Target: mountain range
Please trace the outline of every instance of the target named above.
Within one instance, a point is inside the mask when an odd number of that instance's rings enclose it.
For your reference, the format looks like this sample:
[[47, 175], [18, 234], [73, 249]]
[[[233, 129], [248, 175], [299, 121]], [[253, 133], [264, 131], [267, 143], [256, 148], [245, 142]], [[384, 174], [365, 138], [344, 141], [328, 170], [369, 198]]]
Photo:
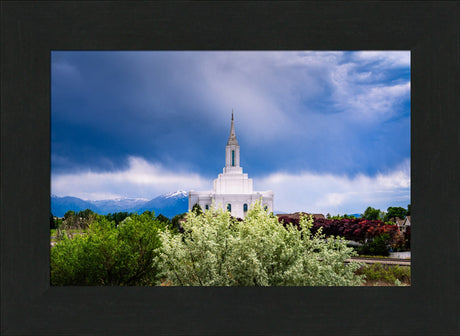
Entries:
[[63, 217], [67, 211], [72, 210], [76, 212], [89, 209], [99, 214], [104, 215], [109, 213], [122, 212], [134, 212], [141, 213], [147, 210], [154, 211], [156, 215], [162, 214], [167, 217], [171, 218], [177, 215], [188, 211], [188, 195], [186, 191], [182, 190], [177, 191], [161, 195], [153, 199], [125, 198], [91, 201], [69, 196], [61, 197], [54, 195], [51, 196], [51, 212], [54, 216]]
[[[125, 198], [102, 200], [85, 200], [75, 197], [68, 196], [62, 197], [51, 195], [51, 212], [54, 216], [63, 217], [67, 211], [72, 210], [76, 212], [89, 209], [99, 214], [104, 215], [109, 213], [122, 212], [133, 212], [142, 213], [147, 210], [154, 211], [156, 215], [161, 214], [169, 218], [188, 211], [188, 193], [182, 189], [178, 191], [167, 193], [150, 200], [139, 198]], [[274, 214], [284, 214], [285, 212], [275, 210]], [[362, 216], [359, 214], [352, 214], [358, 218]]]

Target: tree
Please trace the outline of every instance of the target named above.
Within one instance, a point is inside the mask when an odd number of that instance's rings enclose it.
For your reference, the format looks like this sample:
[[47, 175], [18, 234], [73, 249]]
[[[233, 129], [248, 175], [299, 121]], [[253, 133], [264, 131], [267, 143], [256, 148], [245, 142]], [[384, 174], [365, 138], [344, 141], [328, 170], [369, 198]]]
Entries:
[[369, 206], [365, 211], [362, 217], [368, 220], [379, 220], [381, 213], [380, 209], [376, 209]]
[[64, 216], [65, 221], [66, 220], [68, 219], [76, 216], [75, 211], [71, 210], [70, 210], [66, 212]]
[[110, 213], [104, 216], [109, 221], [114, 221], [117, 225], [130, 215], [128, 212], [115, 212], [114, 214]]
[[176, 215], [171, 219], [172, 227], [180, 232], [184, 231], [183, 230], [181, 226], [181, 223], [184, 219], [187, 214], [188, 213], [181, 213], [183, 214], [178, 214]]
[[171, 224], [171, 220], [167, 217], [161, 214], [160, 214], [156, 217], [157, 221], [168, 224], [168, 225]]
[[407, 211], [407, 210], [401, 207], [390, 207], [387, 209], [387, 213], [385, 215], [384, 220], [387, 221], [388, 221], [393, 218], [400, 217], [398, 218], [403, 219], [406, 217]]
[[90, 209], [86, 209], [86, 210], [79, 211], [76, 215], [78, 217], [80, 217], [88, 219], [92, 217], [94, 217], [95, 213]]
[[370, 242], [360, 247], [359, 252], [359, 254], [366, 255], [373, 255], [388, 256], [389, 254], [389, 243], [390, 237], [389, 235], [385, 233], [386, 234], [381, 234], [376, 237]]
[[198, 215], [202, 214], [203, 212], [201, 206], [197, 203], [196, 202], [192, 208], [192, 212], [193, 212]]
[[101, 215], [89, 225], [87, 231], [70, 238], [66, 236], [51, 248], [51, 285], [155, 285], [158, 280], [157, 276], [158, 270], [153, 260], [157, 254], [157, 250], [160, 245], [159, 230], [164, 229], [165, 225], [155, 220], [148, 214], [133, 214], [124, 220], [117, 226], [114, 221], [109, 221]]
[[411, 204], [408, 204], [407, 209], [407, 211], [406, 216], [410, 216], [411, 214]]
[[354, 274], [360, 264], [343, 262], [355, 254], [352, 248], [347, 247], [344, 240], [333, 237], [327, 239], [318, 231], [314, 236], [311, 232], [312, 219], [305, 216], [300, 219], [300, 228], [292, 225], [281, 226], [276, 217], [269, 214], [258, 202], [251, 208], [243, 221], [238, 221], [232, 217], [228, 211], [213, 208], [199, 215], [192, 211], [188, 213], [183, 223], [184, 233], [175, 235], [167, 231], [161, 232], [162, 245], [158, 259], [163, 279], [163, 284], [186, 286], [312, 286], [360, 285], [363, 278]]

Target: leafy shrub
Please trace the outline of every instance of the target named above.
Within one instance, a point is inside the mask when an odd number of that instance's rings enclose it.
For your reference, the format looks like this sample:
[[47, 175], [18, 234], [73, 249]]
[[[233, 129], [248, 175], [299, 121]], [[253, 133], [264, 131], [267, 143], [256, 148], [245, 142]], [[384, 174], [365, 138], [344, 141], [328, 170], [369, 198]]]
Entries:
[[[317, 218], [313, 220], [312, 232], [314, 233], [321, 229], [326, 236], [340, 236], [348, 240], [352, 240], [358, 242], [365, 243], [382, 234], [387, 234], [389, 237], [389, 241], [393, 241], [399, 233], [398, 227], [395, 225], [387, 225], [383, 222], [379, 220], [368, 220], [361, 218], [347, 218], [335, 219]], [[290, 223], [299, 226], [299, 219], [281, 215], [279, 218], [279, 222]]]
[[156, 283], [158, 270], [153, 260], [156, 255], [156, 250], [160, 246], [159, 229], [164, 227], [164, 224], [158, 222], [149, 214], [138, 215], [134, 214], [124, 219], [118, 226], [101, 215], [92, 222], [85, 233], [78, 234], [70, 238], [66, 235], [51, 248], [51, 285], [152, 285]]
[[389, 254], [388, 242], [390, 238], [388, 234], [380, 234], [371, 241], [365, 244], [358, 249], [358, 253], [362, 255], [373, 255], [388, 256]]
[[276, 217], [269, 214], [259, 202], [249, 210], [245, 219], [241, 221], [232, 218], [229, 212], [214, 208], [201, 214], [189, 212], [181, 224], [184, 230], [183, 234], [175, 235], [168, 231], [161, 232], [162, 246], [157, 260], [161, 268], [164, 284], [186, 286], [335, 286], [360, 285], [363, 278], [354, 272], [361, 266], [356, 263], [343, 263], [355, 253], [346, 245], [344, 241], [331, 237], [326, 240], [319, 230], [315, 235], [311, 233], [312, 220], [306, 217], [301, 218], [298, 228], [292, 225], [281, 226]]
[[355, 272], [360, 275], [365, 275], [367, 281], [383, 281], [389, 283], [395, 283], [398, 281], [406, 283], [410, 283], [411, 279], [411, 272], [409, 266], [391, 265], [384, 265], [380, 263], [375, 263], [370, 265], [366, 265]]

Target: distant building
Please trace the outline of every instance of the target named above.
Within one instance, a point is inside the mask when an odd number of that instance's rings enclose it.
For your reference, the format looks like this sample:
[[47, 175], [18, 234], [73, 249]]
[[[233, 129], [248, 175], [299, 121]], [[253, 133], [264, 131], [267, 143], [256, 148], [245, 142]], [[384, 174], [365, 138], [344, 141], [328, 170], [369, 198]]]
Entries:
[[402, 223], [399, 225], [398, 225], [401, 232], [406, 232], [407, 227], [410, 227], [411, 225], [411, 216], [406, 216]]
[[273, 200], [274, 196], [273, 191], [253, 191], [253, 180], [248, 178], [248, 174], [244, 173], [240, 163], [240, 147], [237, 140], [234, 127], [233, 112], [232, 114], [230, 134], [225, 150], [225, 166], [222, 173], [213, 181], [213, 191], [189, 191], [189, 210], [191, 210], [196, 203], [204, 210], [209, 210], [213, 206], [229, 210], [232, 216], [242, 218], [246, 216], [248, 210], [257, 200], [261, 201], [262, 205], [270, 211], [273, 211]]
[[408, 228], [411, 224], [411, 216], [407, 216], [403, 219], [396, 217], [390, 218], [390, 221], [395, 223], [398, 227], [401, 233], [402, 231], [402, 233], [406, 232], [407, 226]]

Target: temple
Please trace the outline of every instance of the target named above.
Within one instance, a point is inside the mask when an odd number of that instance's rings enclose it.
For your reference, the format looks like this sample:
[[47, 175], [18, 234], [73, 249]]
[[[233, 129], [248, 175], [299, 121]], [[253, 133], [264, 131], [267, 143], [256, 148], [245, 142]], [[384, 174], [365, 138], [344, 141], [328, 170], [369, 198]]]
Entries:
[[211, 206], [218, 207], [229, 210], [232, 216], [240, 218], [244, 218], [251, 206], [259, 199], [263, 206], [270, 211], [273, 211], [273, 191], [253, 191], [253, 180], [248, 178], [248, 174], [243, 173], [243, 169], [240, 165], [240, 147], [237, 140], [235, 132], [234, 121], [232, 112], [230, 135], [225, 150], [225, 166], [222, 173], [213, 181], [213, 191], [189, 191], [189, 210], [191, 210], [196, 203], [204, 210], [209, 210]]

